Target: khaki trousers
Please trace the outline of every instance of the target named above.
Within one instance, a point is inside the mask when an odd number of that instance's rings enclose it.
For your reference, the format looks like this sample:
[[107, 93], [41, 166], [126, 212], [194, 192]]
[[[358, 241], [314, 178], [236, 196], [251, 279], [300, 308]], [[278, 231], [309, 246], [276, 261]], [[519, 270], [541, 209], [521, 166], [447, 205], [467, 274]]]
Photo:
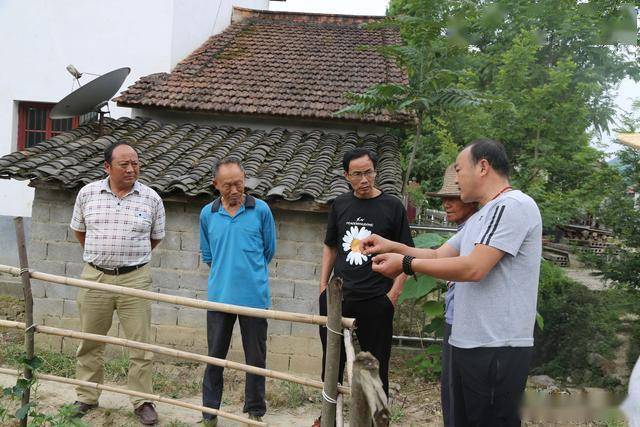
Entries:
[[[113, 311], [117, 311], [119, 320], [127, 339], [149, 343], [151, 314], [151, 301], [135, 297], [116, 294], [99, 290], [80, 289], [77, 298], [82, 332], [102, 335], [106, 335], [112, 325]], [[76, 379], [85, 381], [103, 383], [104, 377], [104, 354], [105, 344], [83, 339], [77, 351]], [[139, 269], [122, 275], [107, 275], [86, 264], [81, 276], [82, 279], [149, 291], [151, 283], [150, 267], [146, 265]], [[128, 389], [152, 394], [152, 367], [153, 353], [135, 349], [129, 349], [130, 361], [128, 376]], [[96, 404], [101, 394], [100, 390], [79, 386], [76, 389], [78, 401], [90, 404]], [[145, 401], [144, 399], [130, 397], [135, 408]]]

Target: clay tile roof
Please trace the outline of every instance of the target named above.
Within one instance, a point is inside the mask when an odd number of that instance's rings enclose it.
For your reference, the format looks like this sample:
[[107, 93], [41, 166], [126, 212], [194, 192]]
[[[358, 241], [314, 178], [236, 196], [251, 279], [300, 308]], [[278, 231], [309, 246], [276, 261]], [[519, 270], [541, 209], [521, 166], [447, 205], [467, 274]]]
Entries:
[[333, 113], [350, 104], [344, 97], [345, 91], [362, 92], [374, 84], [389, 82], [406, 83], [406, 75], [395, 63], [372, 48], [362, 47], [400, 44], [400, 34], [394, 29], [363, 29], [362, 23], [380, 21], [382, 17], [307, 14], [301, 13], [258, 11], [234, 8], [233, 23], [223, 32], [210, 38], [175, 67], [171, 73], [157, 73], [142, 78], [115, 99], [121, 106], [144, 108], [148, 107], [203, 112], [316, 119], [349, 120], [382, 124], [397, 123], [407, 118], [395, 118], [383, 113], [364, 116], [346, 116], [336, 117]]
[[213, 165], [221, 158], [232, 156], [241, 160], [247, 172], [247, 192], [261, 198], [291, 201], [310, 201], [325, 204], [349, 189], [342, 173], [341, 159], [345, 151], [357, 147], [365, 147], [377, 153], [379, 158], [377, 181], [378, 187], [390, 194], [399, 195], [402, 182], [397, 139], [390, 135], [373, 135], [359, 136], [355, 133], [340, 134], [277, 128], [269, 131], [246, 128], [220, 127], [190, 124], [162, 124], [154, 120], [121, 118], [105, 120], [105, 135], [98, 137], [97, 124], [89, 124], [56, 136], [31, 148], [0, 157], [0, 178], [13, 178], [23, 180], [36, 180], [36, 184], [47, 182], [67, 188], [76, 188], [106, 176], [103, 167], [103, 151], [109, 144], [124, 139], [138, 150], [141, 166], [140, 181], [148, 185], [164, 196], [176, 195], [205, 196], [215, 194], [211, 185]]

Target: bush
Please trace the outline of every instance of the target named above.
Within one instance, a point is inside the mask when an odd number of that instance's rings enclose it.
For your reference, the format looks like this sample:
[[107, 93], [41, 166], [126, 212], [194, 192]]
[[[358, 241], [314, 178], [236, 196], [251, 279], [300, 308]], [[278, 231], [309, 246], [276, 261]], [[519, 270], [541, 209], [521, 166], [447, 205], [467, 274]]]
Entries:
[[616, 336], [621, 333], [629, 336], [629, 347], [626, 357], [629, 368], [633, 366], [640, 355], [640, 324], [634, 320], [640, 312], [640, 291], [630, 288], [593, 291], [568, 278], [561, 269], [545, 261], [541, 264], [540, 286], [538, 300], [538, 311], [544, 319], [544, 330], [536, 328], [534, 356], [531, 372], [545, 374], [565, 380], [569, 376], [575, 384], [610, 387], [616, 385], [620, 382], [611, 375], [616, 368], [613, 361], [620, 343]]
[[608, 291], [592, 291], [565, 276], [561, 269], [547, 262], [543, 262], [541, 268], [538, 311], [544, 320], [544, 330], [536, 328], [534, 356], [532, 366], [532, 372], [545, 374], [565, 380], [569, 376], [573, 383], [597, 386], [613, 386], [617, 384], [617, 380], [611, 376], [603, 362], [612, 360], [616, 348], [619, 344], [616, 335], [620, 323], [617, 310], [607, 305]]

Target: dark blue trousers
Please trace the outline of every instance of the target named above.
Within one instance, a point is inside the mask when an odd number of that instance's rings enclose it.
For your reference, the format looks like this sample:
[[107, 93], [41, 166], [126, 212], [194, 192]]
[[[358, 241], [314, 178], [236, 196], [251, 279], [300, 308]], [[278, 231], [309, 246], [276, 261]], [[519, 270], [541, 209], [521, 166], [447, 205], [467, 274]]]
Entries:
[[[237, 317], [239, 321], [246, 364], [265, 369], [266, 361], [267, 319], [211, 311], [207, 311], [207, 332], [208, 354], [211, 357], [226, 359], [231, 340], [234, 325]], [[243, 412], [262, 417], [266, 413], [265, 390], [265, 377], [246, 373], [245, 390], [245, 400]], [[203, 406], [216, 409], [220, 409], [223, 391], [223, 368], [212, 365], [207, 365], [203, 381]], [[203, 414], [203, 418], [208, 419], [216, 418], [212, 414]]]

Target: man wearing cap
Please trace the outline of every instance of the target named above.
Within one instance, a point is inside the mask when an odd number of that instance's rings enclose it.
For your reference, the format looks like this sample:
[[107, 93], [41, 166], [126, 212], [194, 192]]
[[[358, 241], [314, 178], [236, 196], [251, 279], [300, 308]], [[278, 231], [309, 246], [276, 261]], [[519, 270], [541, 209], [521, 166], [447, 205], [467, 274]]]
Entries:
[[[165, 213], [162, 200], [155, 191], [138, 181], [139, 169], [138, 155], [133, 147], [125, 142], [118, 142], [106, 148], [104, 165], [108, 178], [85, 185], [78, 193], [70, 226], [83, 249], [83, 259], [87, 263], [80, 278], [87, 280], [142, 290], [150, 290], [151, 276], [149, 265], [152, 251], [164, 237]], [[148, 343], [150, 335], [151, 305], [149, 300], [97, 290], [80, 289], [77, 295], [81, 332], [106, 335], [112, 324], [113, 310], [117, 311], [121, 327], [127, 339]], [[104, 374], [104, 344], [89, 340], [82, 340], [77, 351], [76, 378], [83, 381], [102, 383]], [[152, 363], [153, 353], [130, 348], [130, 366], [128, 376], [128, 389], [152, 394]], [[78, 416], [82, 416], [88, 411], [98, 406], [100, 390], [84, 386], [77, 386], [77, 400], [74, 405]], [[152, 403], [136, 397], [131, 399], [135, 414], [143, 425], [153, 425], [159, 420]]]
[[[453, 323], [455, 282], [451, 281], [447, 281], [447, 290], [445, 296], [445, 319], [442, 354], [441, 391], [441, 402], [444, 425], [448, 427], [454, 425], [452, 376], [451, 378], [452, 356], [451, 347], [449, 340]], [[460, 191], [456, 181], [455, 165], [451, 164], [445, 172], [441, 189], [437, 192], [432, 192], [426, 193], [428, 196], [437, 197], [442, 200], [443, 207], [446, 213], [446, 218], [448, 222], [452, 222], [456, 224], [458, 232], [464, 227], [464, 223], [477, 211], [477, 203], [464, 203], [460, 198]]]
[[492, 140], [482, 139], [471, 142], [458, 156], [455, 165], [461, 200], [465, 202], [478, 202], [482, 207], [467, 220], [464, 228], [437, 250], [417, 250], [373, 235], [362, 240], [363, 253], [380, 253], [374, 259], [373, 270], [390, 277], [406, 274], [419, 273], [456, 282], [455, 317], [449, 341], [452, 347], [452, 371], [454, 398], [454, 421], [456, 426], [517, 426], [521, 425], [520, 408], [533, 351], [533, 338], [542, 246], [542, 223], [539, 209], [532, 198], [509, 185], [509, 164], [504, 145]]

